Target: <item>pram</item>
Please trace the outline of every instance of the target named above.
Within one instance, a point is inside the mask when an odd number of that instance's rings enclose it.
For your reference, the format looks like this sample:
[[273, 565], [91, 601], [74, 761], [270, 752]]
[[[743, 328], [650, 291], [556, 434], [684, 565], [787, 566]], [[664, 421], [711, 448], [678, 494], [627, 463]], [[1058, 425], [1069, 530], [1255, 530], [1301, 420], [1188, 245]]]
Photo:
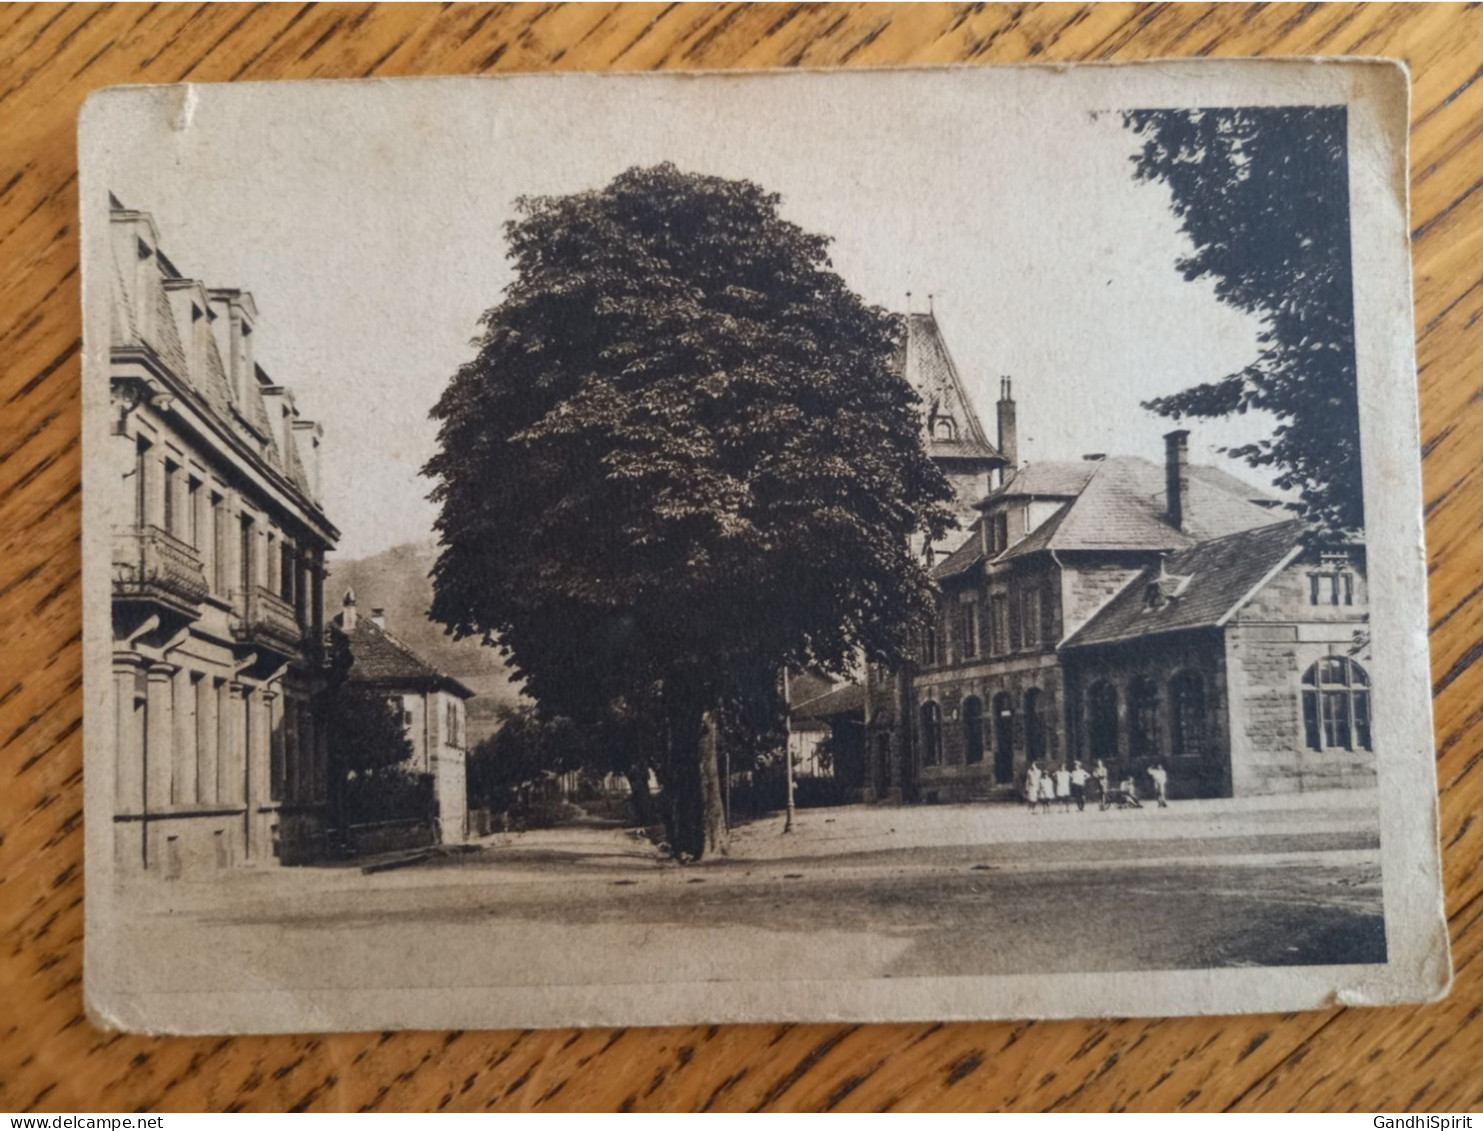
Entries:
[[1109, 807], [1142, 809], [1141, 802], [1137, 799], [1136, 791], [1131, 782], [1124, 781], [1121, 786], [1111, 787], [1104, 791], [1100, 807], [1104, 810]]

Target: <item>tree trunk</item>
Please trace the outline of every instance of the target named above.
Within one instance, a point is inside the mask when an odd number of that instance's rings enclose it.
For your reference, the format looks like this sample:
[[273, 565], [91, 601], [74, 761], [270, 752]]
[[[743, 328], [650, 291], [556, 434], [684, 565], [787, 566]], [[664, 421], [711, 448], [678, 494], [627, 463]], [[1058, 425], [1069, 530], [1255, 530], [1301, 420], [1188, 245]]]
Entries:
[[708, 852], [724, 852], [726, 844], [724, 816], [717, 758], [717, 721], [713, 711], [686, 704], [671, 713], [670, 744], [664, 787], [667, 830], [672, 854], [679, 859], [701, 860]]
[[725, 820], [724, 799], [719, 764], [720, 725], [717, 713], [712, 710], [705, 713], [699, 751], [699, 767], [702, 790], [701, 818], [706, 852], [724, 856], [729, 846], [728, 832]]

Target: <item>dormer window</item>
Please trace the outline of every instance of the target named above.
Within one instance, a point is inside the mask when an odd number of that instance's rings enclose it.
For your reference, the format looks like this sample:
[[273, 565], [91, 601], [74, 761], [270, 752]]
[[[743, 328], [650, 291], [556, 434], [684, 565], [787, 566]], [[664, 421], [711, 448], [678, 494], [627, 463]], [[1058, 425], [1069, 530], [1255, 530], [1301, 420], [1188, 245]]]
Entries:
[[932, 434], [934, 439], [949, 441], [953, 441], [957, 439], [955, 422], [949, 417], [938, 416], [933, 419], [931, 429]]
[[1169, 574], [1161, 561], [1159, 575], [1149, 582], [1145, 590], [1144, 605], [1144, 612], [1156, 611], [1163, 608], [1182, 595], [1193, 579], [1189, 576]]

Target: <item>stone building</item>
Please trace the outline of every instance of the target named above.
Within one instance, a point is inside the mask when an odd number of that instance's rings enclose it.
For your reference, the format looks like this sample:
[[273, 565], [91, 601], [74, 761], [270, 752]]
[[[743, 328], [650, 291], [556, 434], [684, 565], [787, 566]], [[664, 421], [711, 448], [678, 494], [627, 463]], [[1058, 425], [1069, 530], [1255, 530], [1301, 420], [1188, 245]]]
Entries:
[[1028, 762], [1105, 761], [1114, 775], [1140, 777], [1155, 760], [1169, 768], [1171, 796], [1226, 796], [1372, 782], [1369, 725], [1366, 589], [1362, 548], [1316, 551], [1277, 501], [1218, 469], [1189, 464], [1185, 431], [1166, 436], [1165, 467], [1131, 456], [1027, 465], [986, 496], [968, 540], [933, 570], [941, 591], [937, 622], [925, 636], [913, 681], [913, 759], [899, 766], [908, 791], [930, 800], [1015, 796]]
[[351, 686], [370, 689], [384, 695], [400, 718], [413, 752], [404, 766], [413, 772], [432, 775], [437, 812], [437, 843], [462, 843], [468, 836], [466, 703], [475, 693], [452, 677], [431, 666], [387, 629], [383, 609], [374, 607], [369, 617], [359, 616], [354, 591], [346, 591], [341, 611], [333, 620], [333, 630], [344, 635], [352, 660], [346, 680]]
[[1214, 539], [1168, 556], [1133, 580], [1062, 645], [1071, 750], [1084, 759], [1100, 758], [1137, 776], [1155, 759], [1166, 764], [1175, 796], [1233, 796], [1373, 784], [1366, 573], [1362, 546], [1326, 553], [1305, 547], [1298, 522], [1285, 522]]
[[119, 865], [174, 876], [196, 869], [302, 862], [322, 851], [327, 779], [326, 745], [314, 703], [325, 682], [322, 654], [324, 559], [339, 537], [319, 503], [320, 427], [300, 417], [292, 395], [255, 361], [258, 312], [251, 294], [184, 277], [163, 252], [153, 218], [111, 199], [110, 433], [106, 458], [115, 483], [107, 504], [114, 514], [112, 561], [113, 676], [117, 731], [113, 751], [115, 846]]

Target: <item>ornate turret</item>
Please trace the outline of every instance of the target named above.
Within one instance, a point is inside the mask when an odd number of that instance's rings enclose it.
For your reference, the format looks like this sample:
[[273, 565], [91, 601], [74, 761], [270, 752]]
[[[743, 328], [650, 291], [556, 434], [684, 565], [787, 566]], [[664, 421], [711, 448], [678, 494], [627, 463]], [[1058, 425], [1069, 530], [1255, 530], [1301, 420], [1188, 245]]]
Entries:
[[[977, 517], [975, 505], [985, 493], [988, 473], [1008, 462], [998, 448], [990, 442], [948, 350], [932, 309], [925, 313], [907, 312], [900, 361], [902, 374], [920, 396], [926, 450], [953, 487], [956, 496], [952, 506], [964, 531]], [[955, 545], [963, 539], [962, 531], [950, 533], [948, 541]]]

